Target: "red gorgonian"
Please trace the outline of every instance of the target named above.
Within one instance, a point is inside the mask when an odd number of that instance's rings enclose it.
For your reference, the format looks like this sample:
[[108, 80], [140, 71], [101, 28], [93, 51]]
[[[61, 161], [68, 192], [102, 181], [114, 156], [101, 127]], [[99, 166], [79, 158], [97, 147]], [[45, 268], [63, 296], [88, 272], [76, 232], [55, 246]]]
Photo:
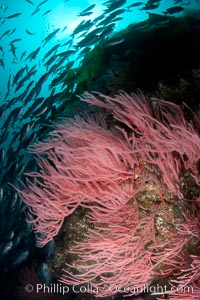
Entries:
[[[94, 288], [93, 293], [100, 297], [108, 296], [121, 292], [127, 295], [137, 294], [138, 289], [142, 291], [156, 280], [169, 277], [168, 286], [183, 287], [190, 284], [196, 294], [200, 294], [200, 258], [197, 253], [191, 253], [191, 248], [200, 248], [199, 222], [200, 218], [199, 209], [199, 179], [200, 128], [197, 116], [191, 121], [186, 120], [181, 108], [173, 103], [157, 99], [147, 101], [143, 95], [130, 95], [122, 92], [114, 98], [99, 94], [95, 95], [85, 93], [81, 100], [105, 109], [107, 113], [103, 114], [98, 113], [90, 117], [69, 119], [64, 119], [56, 125], [48, 140], [32, 146], [30, 150], [36, 154], [40, 171], [27, 174], [28, 178], [23, 190], [18, 191], [23, 200], [29, 207], [30, 213], [28, 219], [36, 233], [37, 244], [40, 248], [58, 234], [65, 218], [71, 214], [79, 207], [85, 207], [87, 219], [92, 225], [87, 231], [83, 239], [74, 243], [71, 252], [78, 257], [73, 266], [68, 263], [60, 281], [65, 284], [78, 285], [89, 283]], [[190, 182], [192, 186], [191, 196], [185, 190]], [[177, 296], [169, 293], [172, 298]]]

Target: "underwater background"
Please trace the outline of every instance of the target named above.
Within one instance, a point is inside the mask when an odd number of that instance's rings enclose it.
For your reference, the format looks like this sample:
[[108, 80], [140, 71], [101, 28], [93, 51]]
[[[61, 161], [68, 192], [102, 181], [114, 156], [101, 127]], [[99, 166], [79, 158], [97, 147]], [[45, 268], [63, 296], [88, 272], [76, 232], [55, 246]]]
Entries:
[[[55, 242], [52, 241], [42, 248], [37, 248], [35, 244], [35, 236], [30, 223], [25, 222], [29, 211], [13, 186], [23, 187], [25, 173], [38, 171], [35, 157], [28, 151], [29, 146], [46, 138], [52, 130], [52, 123], [63, 117], [73, 117], [78, 114], [92, 115], [99, 110], [79, 100], [77, 96], [87, 91], [94, 91], [113, 96], [121, 89], [130, 93], [140, 90], [150, 98], [155, 97], [173, 101], [177, 104], [186, 103], [194, 112], [199, 113], [200, 86], [200, 0], [150, 0], [146, 1], [120, 0], [112, 1], [46, 0], [42, 1], [30, 0], [0, 0], [0, 195], [0, 270], [2, 299], [94, 299], [89, 295], [68, 295], [64, 298], [60, 295], [38, 295], [24, 291], [27, 282], [33, 283], [39, 282], [48, 284], [52, 282], [52, 273], [56, 265], [50, 268], [55, 250]], [[147, 294], [130, 299], [157, 299]], [[71, 222], [75, 228], [78, 222], [79, 214]], [[114, 298], [106, 297], [110, 299], [122, 299], [120, 294]]]

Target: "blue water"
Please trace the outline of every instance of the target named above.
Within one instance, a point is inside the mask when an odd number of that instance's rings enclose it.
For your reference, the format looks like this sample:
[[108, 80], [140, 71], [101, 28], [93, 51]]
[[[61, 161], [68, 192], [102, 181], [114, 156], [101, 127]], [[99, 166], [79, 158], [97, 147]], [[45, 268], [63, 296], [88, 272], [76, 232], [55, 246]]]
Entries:
[[[54, 76], [58, 75], [64, 69], [67, 62], [75, 60], [74, 66], [80, 65], [81, 59], [77, 59], [78, 52], [82, 50], [75, 47], [80, 38], [71, 40], [71, 34], [78, 24], [83, 20], [93, 20], [104, 13], [105, 5], [105, 0], [93, 1], [81, 0], [47, 0], [40, 8], [38, 12], [31, 16], [35, 9], [42, 1], [33, 0], [34, 5], [25, 0], [20, 0], [16, 1], [10, 0], [0, 0], [0, 37], [8, 30], [15, 30], [12, 34], [8, 34], [0, 39], [0, 46], [4, 49], [0, 53], [0, 57], [5, 64], [4, 68], [0, 66], [0, 97], [1, 101], [7, 101], [21, 94], [26, 88], [31, 80], [37, 82], [40, 77], [48, 71], [44, 65], [43, 56], [55, 45], [60, 43], [59, 52], [71, 49], [75, 50], [76, 54], [69, 57], [63, 64], [61, 68], [57, 70], [57, 74], [51, 74], [48, 79], [44, 84], [38, 96], [42, 96], [46, 97], [50, 95], [51, 91], [49, 85]], [[138, 6], [122, 14], [123, 20], [116, 22], [115, 29], [111, 36], [116, 32], [124, 28], [128, 25], [142, 21], [148, 18], [147, 10], [140, 10], [141, 6]], [[16, 73], [22, 68], [26, 66], [30, 69], [36, 64], [36, 73], [28, 80], [27, 80], [19, 90], [15, 92], [15, 87], [12, 86], [12, 81]], [[166, 9], [175, 5], [172, 0], [162, 0], [158, 8], [148, 12], [163, 13]], [[92, 15], [84, 17], [79, 17], [78, 14], [84, 9], [95, 3]], [[186, 8], [198, 8], [199, 4], [197, 0], [192, 0], [189, 2], [186, 0], [179, 4]], [[57, 28], [61, 30], [44, 47], [42, 42], [46, 36]], [[29, 60], [25, 61], [26, 57], [34, 50], [41, 46], [41, 48], [36, 58], [32, 61]], [[23, 39], [14, 43], [16, 50], [16, 59], [13, 55], [10, 49], [10, 42], [18, 38]], [[16, 13], [22, 13], [19, 17], [8, 19], [4, 18]], [[135, 2], [132, 0], [127, 0], [125, 5], [119, 8], [124, 8]], [[11, 87], [6, 100], [5, 96], [8, 91], [8, 82], [10, 76]], [[55, 92], [61, 91], [62, 85], [57, 85]], [[21, 54], [26, 51], [24, 58], [20, 60]], [[30, 31], [33, 35], [27, 34], [26, 29]], [[184, 12], [176, 14], [176, 16], [181, 16]], [[62, 47], [69, 40], [70, 44]], [[52, 10], [45, 15], [44, 15], [48, 10]], [[66, 26], [66, 30], [62, 31]]]

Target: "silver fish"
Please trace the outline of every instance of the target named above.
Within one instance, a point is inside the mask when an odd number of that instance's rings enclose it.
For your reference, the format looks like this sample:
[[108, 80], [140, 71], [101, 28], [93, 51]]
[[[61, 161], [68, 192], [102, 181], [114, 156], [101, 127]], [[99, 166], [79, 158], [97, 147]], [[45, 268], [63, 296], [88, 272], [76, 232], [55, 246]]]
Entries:
[[48, 42], [53, 38], [54, 38], [59, 31], [61, 29], [58, 28], [56, 29], [45, 37], [43, 41], [44, 45]]
[[14, 14], [13, 14], [9, 16], [5, 17], [5, 19], [10, 19], [18, 17], [23, 13], [16, 13]]

